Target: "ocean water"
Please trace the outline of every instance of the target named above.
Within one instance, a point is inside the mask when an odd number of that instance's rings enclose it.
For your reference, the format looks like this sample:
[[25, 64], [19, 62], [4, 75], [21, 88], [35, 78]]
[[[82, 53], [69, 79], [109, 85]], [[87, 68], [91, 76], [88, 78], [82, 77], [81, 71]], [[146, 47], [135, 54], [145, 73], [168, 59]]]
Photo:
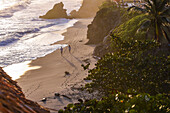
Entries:
[[44, 14], [53, 7], [55, 3], [63, 2], [67, 11], [67, 13], [71, 12], [71, 10], [78, 10], [81, 5], [82, 0], [0, 0], [0, 65], [1, 67], [5, 67], [16, 64], [28, 61], [30, 61], [39, 57], [42, 57], [54, 51], [62, 46], [64, 47], [68, 45], [67, 44], [55, 45], [50, 45], [60, 40], [62, 40], [65, 38], [60, 34], [62, 33], [69, 27], [73, 26], [73, 24], [78, 21], [74, 19], [54, 19], [50, 20], [44, 19], [40, 19], [39, 16]]

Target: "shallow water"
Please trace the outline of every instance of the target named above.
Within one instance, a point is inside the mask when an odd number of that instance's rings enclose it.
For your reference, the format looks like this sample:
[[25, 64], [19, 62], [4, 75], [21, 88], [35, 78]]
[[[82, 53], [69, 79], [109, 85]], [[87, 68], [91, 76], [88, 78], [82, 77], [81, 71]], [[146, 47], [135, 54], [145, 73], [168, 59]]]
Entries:
[[81, 4], [82, 0], [0, 0], [0, 67], [4, 67], [4, 69], [14, 80], [17, 79], [27, 71], [40, 68], [39, 66], [33, 67], [29, 67], [29, 63], [34, 59], [45, 56], [46, 55], [51, 53], [62, 46], [63, 47], [67, 46], [67, 44], [50, 45], [60, 40], [62, 40], [65, 38], [61, 34], [66, 31], [67, 28], [73, 26], [73, 24], [78, 21], [74, 19], [71, 20], [67, 19], [54, 19], [50, 20], [44, 19], [40, 19], [39, 16], [43, 15], [54, 6], [54, 4], [58, 3], [62, 1], [63, 2], [68, 13], [72, 10], [78, 10]]
[[46, 55], [54, 51], [60, 47], [61, 46], [67, 46], [65, 45], [50, 45], [57, 41], [62, 40], [65, 38], [61, 35], [61, 31], [65, 31], [66, 28], [73, 26], [73, 24], [78, 21], [74, 19], [73, 20], [65, 19], [54, 19], [50, 20], [42, 19], [39, 18], [40, 15], [43, 15], [50, 9], [54, 6], [54, 4], [62, 1], [64, 3], [68, 13], [72, 10], [75, 9], [77, 10], [80, 6], [82, 0], [0, 0], [0, 66], [3, 67], [14, 64], [32, 60]]

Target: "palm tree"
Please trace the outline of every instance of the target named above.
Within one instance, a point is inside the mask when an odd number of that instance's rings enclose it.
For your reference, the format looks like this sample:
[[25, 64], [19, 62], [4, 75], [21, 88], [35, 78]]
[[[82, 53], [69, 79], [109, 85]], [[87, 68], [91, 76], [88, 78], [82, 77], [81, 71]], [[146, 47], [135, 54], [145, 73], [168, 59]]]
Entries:
[[144, 0], [146, 1], [144, 5], [143, 6], [143, 7], [132, 6], [128, 8], [128, 11], [132, 9], [140, 11], [148, 15], [149, 15], [149, 19], [143, 22], [141, 26], [138, 30], [138, 31], [140, 30], [147, 29], [147, 31], [151, 30], [152, 27], [154, 31], [154, 36], [156, 41], [160, 42], [160, 38], [162, 37], [166, 38], [166, 39], [170, 45], [170, 40], [169, 36], [170, 38], [169, 32], [170, 34], [170, 6], [166, 6], [166, 4], [170, 1], [168, 0]]

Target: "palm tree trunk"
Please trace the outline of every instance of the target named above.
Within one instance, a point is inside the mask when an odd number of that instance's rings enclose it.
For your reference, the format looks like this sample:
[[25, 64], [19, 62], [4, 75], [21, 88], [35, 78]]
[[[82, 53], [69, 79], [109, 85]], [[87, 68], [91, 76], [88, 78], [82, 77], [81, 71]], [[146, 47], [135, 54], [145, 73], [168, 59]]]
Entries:
[[155, 18], [154, 24], [155, 22], [155, 32], [154, 30], [155, 34], [154, 32], [155, 36], [155, 41], [156, 39], [159, 43], [159, 32], [157, 20]]
[[156, 39], [159, 43], [160, 40], [159, 39], [159, 32], [158, 23], [156, 21]]

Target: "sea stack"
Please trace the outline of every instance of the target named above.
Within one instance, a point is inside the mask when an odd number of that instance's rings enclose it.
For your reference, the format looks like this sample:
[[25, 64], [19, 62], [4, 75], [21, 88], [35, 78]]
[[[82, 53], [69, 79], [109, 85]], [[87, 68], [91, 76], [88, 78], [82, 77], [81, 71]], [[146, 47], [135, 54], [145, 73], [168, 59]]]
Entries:
[[54, 9], [49, 10], [45, 15], [41, 16], [39, 16], [40, 18], [47, 19], [53, 19], [64, 18], [68, 18], [66, 11], [67, 10], [63, 8], [64, 6], [65, 5], [61, 2], [56, 4], [55, 4], [53, 8]]

